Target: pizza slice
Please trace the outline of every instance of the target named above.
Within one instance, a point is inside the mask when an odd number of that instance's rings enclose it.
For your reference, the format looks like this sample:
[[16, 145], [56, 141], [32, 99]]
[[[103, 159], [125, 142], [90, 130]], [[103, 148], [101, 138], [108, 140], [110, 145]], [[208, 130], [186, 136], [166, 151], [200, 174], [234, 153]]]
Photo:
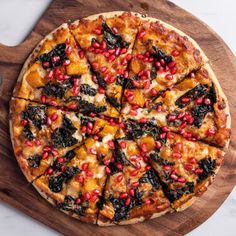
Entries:
[[35, 180], [33, 184], [38, 191], [47, 199], [61, 210], [85, 222], [96, 223], [97, 216], [99, 208], [100, 200], [102, 196], [107, 174], [110, 170], [108, 166], [113, 157], [112, 158], [113, 139], [118, 129], [118, 124], [110, 124], [110, 121], [99, 119], [94, 122], [90, 137], [86, 138], [83, 145], [68, 152], [65, 156], [61, 158], [60, 162], [56, 161], [47, 169], [45, 173]]
[[215, 176], [224, 160], [224, 152], [216, 147], [210, 146], [204, 143], [195, 141], [190, 141], [183, 137], [174, 133], [169, 132], [165, 129], [159, 128], [151, 123], [142, 124], [130, 120], [126, 125], [126, 135], [131, 136], [136, 140], [141, 150], [142, 156], [148, 160], [150, 164], [157, 172], [163, 187], [164, 192], [170, 201], [173, 209], [177, 210], [182, 210], [189, 206], [193, 203], [194, 199], [202, 194], [207, 190], [207, 186], [211, 184]]
[[30, 102], [23, 99], [15, 99], [11, 99], [10, 118], [11, 136], [16, 158], [26, 177], [30, 182], [45, 172], [46, 169], [56, 160], [67, 153], [67, 151], [74, 149], [77, 146], [81, 145], [84, 139], [90, 136], [95, 122], [95, 118], [87, 117], [74, 113], [76, 112], [63, 111], [51, 106], [46, 106], [42, 104]]
[[138, 108], [135, 110], [136, 114], [132, 115], [132, 107], [128, 106], [124, 107], [123, 112], [125, 117], [143, 122], [151, 121], [160, 127], [165, 127], [171, 131], [177, 132], [187, 139], [192, 140], [199, 139], [218, 146], [223, 147], [227, 146], [230, 134], [230, 121], [229, 110], [226, 97], [221, 89], [213, 72], [209, 65], [206, 65], [194, 73], [193, 72], [187, 77], [179, 83], [162, 93], [162, 95], [157, 98], [146, 108]]
[[146, 18], [139, 27], [139, 30], [132, 54], [132, 61], [131, 59], [128, 81], [125, 89], [123, 101], [125, 105], [123, 106], [129, 105], [133, 107], [145, 107], [150, 103], [165, 90], [172, 87], [175, 84], [180, 81], [193, 70], [196, 70], [206, 63], [207, 59], [205, 55], [195, 41], [193, 40], [182, 32], [163, 22], [150, 18]]
[[108, 166], [109, 170], [109, 176], [107, 180], [103, 198], [101, 200], [102, 203], [98, 218], [98, 225], [123, 224], [128, 224], [137, 222], [156, 217], [166, 213], [171, 210], [169, 207], [170, 203], [164, 194], [157, 175], [153, 168], [145, 162], [141, 155], [137, 144], [132, 140], [127, 139], [121, 132], [114, 140], [113, 158], [111, 160]]
[[101, 90], [95, 81], [97, 77], [91, 72], [90, 67], [81, 48], [77, 45], [66, 24], [64, 24], [52, 33], [41, 42], [31, 56], [26, 62], [20, 75], [13, 95], [16, 97], [24, 98], [29, 100], [60, 107], [66, 107], [72, 110], [79, 111], [85, 115], [94, 114], [102, 114], [114, 117], [118, 116], [118, 112], [108, 103], [103, 90]]
[[122, 87], [125, 79], [128, 75], [127, 66], [132, 57], [131, 53], [137, 32], [137, 29], [141, 19], [136, 14], [124, 12], [112, 12], [86, 18], [75, 22], [70, 25], [70, 29], [78, 43], [85, 52], [85, 54], [89, 61], [96, 75], [97, 83], [101, 90], [105, 90], [108, 102], [114, 107], [119, 110], [121, 106]]

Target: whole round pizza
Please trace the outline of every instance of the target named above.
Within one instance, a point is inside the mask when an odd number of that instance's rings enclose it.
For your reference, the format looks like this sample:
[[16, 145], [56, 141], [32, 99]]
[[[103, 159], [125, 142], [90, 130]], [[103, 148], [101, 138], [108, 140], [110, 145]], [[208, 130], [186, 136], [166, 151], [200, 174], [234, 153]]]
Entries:
[[22, 171], [28, 180], [44, 198], [64, 212], [85, 222], [95, 223], [99, 225], [129, 224], [160, 216], [167, 213], [184, 210], [192, 204], [196, 198], [202, 195], [213, 180], [224, 160], [224, 152], [229, 143], [230, 131], [230, 118], [227, 100], [205, 54], [193, 39], [177, 29], [159, 20], [131, 12], [110, 12], [91, 16], [71, 23], [65, 23], [45, 37], [34, 50], [25, 63], [14, 90], [10, 106], [10, 127], [13, 146], [16, 158]]

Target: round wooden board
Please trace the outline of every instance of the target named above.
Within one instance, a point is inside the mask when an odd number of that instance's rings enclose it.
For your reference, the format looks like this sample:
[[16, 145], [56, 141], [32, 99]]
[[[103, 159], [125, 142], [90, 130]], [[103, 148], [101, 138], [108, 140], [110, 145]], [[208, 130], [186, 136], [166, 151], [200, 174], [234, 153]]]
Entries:
[[[55, 0], [44, 14], [32, 32], [22, 44], [14, 47], [8, 47], [0, 45], [0, 141], [0, 199], [45, 224], [51, 227], [65, 235], [92, 235], [95, 231], [97, 235], [182, 235], [187, 233], [199, 225], [211, 216], [220, 206], [230, 193], [236, 182], [236, 141], [235, 132], [236, 128], [234, 120], [236, 117], [236, 110], [234, 110], [236, 103], [235, 90], [236, 92], [236, 62], [235, 58], [230, 50], [220, 37], [206, 25], [194, 16], [168, 1], [162, 0], [148, 0], [141, 2], [133, 0], [128, 0], [124, 1], [118, 0], [108, 1], [110, 0]], [[153, 17], [158, 18], [182, 30], [196, 40], [207, 55], [209, 59], [225, 93], [228, 98], [231, 110], [232, 122], [232, 129], [231, 142], [225, 158], [225, 163], [219, 172], [214, 183], [205, 194], [201, 198], [197, 200], [193, 206], [183, 212], [170, 214], [142, 223], [126, 226], [100, 227], [79, 222], [65, 215], [52, 207], [43, 199], [39, 195], [27, 181], [23, 176], [14, 158], [9, 135], [8, 118], [8, 114], [9, 102], [15, 82], [23, 63], [38, 41], [59, 25], [64, 22], [77, 19], [100, 12], [119, 10], [133, 11], [146, 14]]]

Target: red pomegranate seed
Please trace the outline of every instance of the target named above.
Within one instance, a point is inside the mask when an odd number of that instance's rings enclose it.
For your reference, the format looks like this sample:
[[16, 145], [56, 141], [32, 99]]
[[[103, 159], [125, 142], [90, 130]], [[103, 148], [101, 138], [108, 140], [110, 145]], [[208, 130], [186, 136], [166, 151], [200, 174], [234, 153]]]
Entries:
[[52, 123], [52, 121], [50, 117], [47, 117], [47, 124], [49, 127]]
[[120, 163], [117, 163], [116, 166], [119, 170], [121, 170], [125, 167]]
[[86, 172], [86, 176], [89, 177], [93, 177], [93, 172], [89, 170], [87, 171]]
[[105, 41], [102, 41], [101, 45], [100, 46], [101, 49], [105, 50], [107, 47], [107, 45]]
[[129, 193], [133, 198], [135, 194], [135, 193], [134, 189], [130, 189], [129, 192]]
[[105, 94], [105, 89], [101, 87], [98, 88], [98, 93], [103, 94]]
[[116, 179], [117, 182], [121, 182], [123, 179], [123, 174], [122, 176], [121, 174], [117, 176]]
[[141, 145], [141, 149], [143, 152], [147, 152], [148, 151], [147, 148], [147, 144], [146, 143], [142, 143]]
[[149, 199], [145, 199], [144, 202], [144, 204], [149, 205], [151, 204], [151, 200]]
[[53, 149], [49, 146], [45, 146], [43, 149], [44, 152], [51, 152], [52, 150]]
[[167, 135], [168, 140], [169, 139], [173, 139], [174, 137], [174, 135], [172, 133], [168, 132]]
[[176, 180], [174, 181], [178, 180], [178, 176], [174, 174], [172, 174], [170, 175], [171, 179]]
[[128, 61], [132, 59], [132, 54], [127, 54], [126, 57], [127, 62]]
[[47, 75], [48, 80], [49, 79], [52, 79], [53, 75], [53, 71], [51, 70], [50, 70]]
[[96, 155], [97, 153], [96, 149], [92, 148], [90, 148], [89, 151], [90, 154]]
[[126, 199], [125, 204], [126, 206], [130, 205], [131, 201], [131, 198], [130, 197]]
[[169, 121], [175, 121], [177, 117], [176, 115], [169, 115], [167, 119]]
[[190, 100], [191, 99], [187, 97], [183, 97], [182, 99], [181, 97], [181, 102], [186, 103], [188, 103]]
[[146, 171], [149, 171], [152, 167], [149, 165], [148, 164], [145, 168]]
[[113, 62], [116, 58], [116, 56], [114, 55], [110, 55], [108, 59], [109, 62]]
[[209, 105], [211, 105], [211, 100], [209, 98], [205, 98], [204, 100], [204, 104]]
[[47, 170], [47, 174], [50, 175], [53, 173], [53, 168], [49, 167]]
[[124, 192], [121, 192], [120, 194], [120, 198], [123, 199], [124, 199], [128, 197], [128, 193]]
[[41, 141], [37, 139], [35, 141], [35, 145], [37, 146], [41, 146]]
[[139, 172], [139, 171], [135, 169], [136, 170], [131, 171], [130, 175], [131, 173], [131, 176], [136, 176]]
[[168, 66], [170, 68], [172, 68], [176, 66], [176, 62], [174, 61], [173, 61], [169, 63]]
[[66, 160], [62, 157], [58, 157], [60, 158], [57, 158], [57, 162], [60, 163], [64, 162]]
[[112, 27], [112, 31], [116, 34], [118, 33], [118, 29], [116, 27]]
[[136, 182], [134, 182], [130, 185], [134, 188], [135, 188], [139, 186], [139, 182], [137, 180]]
[[109, 167], [107, 166], [106, 165], [105, 170], [106, 174], [111, 174], [111, 171]]
[[193, 170], [193, 165], [188, 163], [185, 164], [185, 169], [189, 171]]
[[139, 54], [136, 56], [139, 60], [143, 60], [144, 58], [145, 57], [141, 54]]
[[125, 141], [121, 141], [119, 144], [122, 149], [125, 149], [126, 147], [127, 146]]
[[213, 128], [211, 128], [207, 130], [206, 135], [211, 136], [215, 134], [216, 132], [217, 131]]
[[164, 170], [169, 171], [173, 168], [172, 167], [168, 165], [166, 165], [162, 168], [164, 168]]
[[197, 98], [195, 101], [196, 104], [201, 104], [203, 102], [203, 98]]
[[83, 196], [84, 200], [90, 200], [91, 196], [92, 195], [88, 192], [86, 192], [86, 194], [85, 192]]
[[94, 195], [99, 195], [100, 191], [98, 189], [94, 189], [93, 192]]
[[119, 56], [121, 50], [122, 49], [118, 47], [118, 48], [115, 49], [115, 55], [118, 56]]
[[69, 54], [67, 55], [71, 54], [72, 50], [72, 47], [70, 46], [69, 45], [66, 49], [66, 54]]
[[127, 53], [127, 48], [122, 48], [120, 52], [120, 54], [124, 54]]
[[66, 38], [65, 42], [66, 44], [70, 44], [70, 38]]
[[171, 75], [172, 75], [176, 74], [177, 70], [176, 66], [175, 68], [174, 66], [173, 69], [172, 67], [170, 71]]
[[135, 165], [136, 169], [141, 169], [141, 165], [140, 162], [136, 162]]
[[174, 151], [173, 156], [174, 158], [178, 158], [178, 159], [182, 157], [181, 153], [175, 152]]
[[93, 62], [92, 65], [92, 67], [96, 69], [97, 67], [98, 69], [99, 64], [97, 62]]
[[183, 183], [187, 182], [185, 181], [187, 180], [183, 177], [178, 177], [178, 182]]
[[140, 32], [139, 31], [138, 38], [139, 39], [143, 38], [146, 34], [146, 31], [144, 30]]
[[157, 91], [156, 89], [152, 88], [151, 90], [151, 94], [152, 96], [156, 96], [158, 92]]
[[28, 140], [26, 140], [25, 143], [27, 146], [32, 147], [33, 146], [32, 142], [31, 142]]
[[79, 55], [80, 59], [83, 59], [84, 57], [85, 56], [83, 51], [81, 51], [83, 50], [79, 51]]
[[82, 170], [85, 171], [88, 169], [89, 163], [83, 163], [81, 167]]
[[168, 80], [172, 80], [173, 79], [173, 75], [172, 74], [168, 74], [164, 77]]
[[22, 126], [26, 126], [28, 124], [28, 120], [24, 119], [22, 121], [21, 119], [21, 124]]
[[97, 42], [93, 42], [92, 46], [95, 48], [100, 48], [100, 44]]
[[171, 55], [175, 57], [179, 55], [181, 53], [177, 50], [173, 50], [171, 54]]
[[57, 76], [61, 75], [61, 69], [59, 68], [55, 68], [54, 70], [54, 74]]
[[51, 121], [55, 121], [58, 117], [57, 113], [55, 112], [51, 115], [50, 119], [51, 117]]
[[196, 158], [192, 157], [190, 158], [188, 158], [189, 163], [194, 164], [198, 163], [197, 162]]
[[158, 149], [160, 149], [162, 145], [160, 141], [156, 141], [155, 143], [155, 147]]
[[166, 137], [166, 133], [161, 133], [160, 136], [161, 139], [164, 139]]
[[49, 68], [50, 65], [48, 61], [44, 61], [43, 63], [42, 61], [43, 68], [45, 69]]
[[113, 140], [109, 140], [108, 143], [108, 145], [110, 149], [114, 149], [115, 148], [115, 144], [114, 144]]
[[51, 153], [52, 151], [52, 153], [55, 157], [59, 156], [59, 152], [55, 149], [52, 149]]
[[100, 35], [104, 32], [101, 31], [103, 30], [98, 28], [94, 30], [94, 33], [98, 35]]
[[80, 198], [77, 198], [75, 202], [75, 203], [79, 205], [82, 201], [81, 200]]
[[49, 155], [49, 153], [48, 152], [44, 152], [42, 156], [42, 159], [47, 159]]
[[53, 63], [58, 62], [60, 59], [60, 57], [58, 56], [53, 56], [51, 59]]
[[162, 131], [165, 132], [169, 132], [170, 130], [170, 128], [166, 126], [164, 126], [163, 128], [162, 126]]
[[104, 66], [100, 68], [100, 72], [102, 72], [103, 73], [107, 71], [107, 67]]
[[139, 121], [141, 123], [147, 123], [148, 119], [144, 117], [142, 118], [140, 118]]
[[84, 184], [84, 177], [80, 175], [76, 177], [76, 179], [80, 184]]
[[199, 175], [200, 174], [204, 171], [203, 170], [199, 168], [198, 167], [195, 171], [195, 173]]
[[40, 100], [41, 100], [42, 103], [45, 103], [46, 101], [46, 96], [44, 95], [42, 95]]

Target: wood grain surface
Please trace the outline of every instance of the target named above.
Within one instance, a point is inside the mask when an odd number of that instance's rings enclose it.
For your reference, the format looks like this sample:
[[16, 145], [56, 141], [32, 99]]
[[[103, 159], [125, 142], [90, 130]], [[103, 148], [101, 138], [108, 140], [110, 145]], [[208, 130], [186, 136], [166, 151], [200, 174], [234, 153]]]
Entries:
[[[141, 2], [134, 0], [66, 0], [55, 0], [53, 2], [37, 24], [34, 29], [23, 43], [14, 47], [7, 47], [0, 44], [0, 199], [6, 202], [12, 206], [65, 235], [102, 235], [173, 235], [182, 235], [190, 231], [199, 225], [211, 216], [220, 206], [229, 194], [236, 183], [236, 108], [236, 60], [232, 53], [222, 39], [205, 24], [187, 12], [170, 2], [163, 0], [147, 0]], [[229, 101], [232, 119], [232, 129], [231, 142], [225, 158], [225, 163], [218, 174], [214, 183], [204, 195], [191, 207], [183, 212], [179, 213], [168, 214], [162, 217], [142, 223], [126, 226], [100, 227], [88, 224], [82, 223], [67, 216], [52, 207], [42, 198], [39, 195], [23, 176], [14, 158], [9, 135], [8, 115], [9, 103], [13, 88], [23, 63], [29, 54], [38, 42], [53, 29], [64, 22], [77, 19], [93, 14], [116, 10], [122, 10], [140, 12], [167, 22], [180, 29], [195, 39], [206, 53]]]

